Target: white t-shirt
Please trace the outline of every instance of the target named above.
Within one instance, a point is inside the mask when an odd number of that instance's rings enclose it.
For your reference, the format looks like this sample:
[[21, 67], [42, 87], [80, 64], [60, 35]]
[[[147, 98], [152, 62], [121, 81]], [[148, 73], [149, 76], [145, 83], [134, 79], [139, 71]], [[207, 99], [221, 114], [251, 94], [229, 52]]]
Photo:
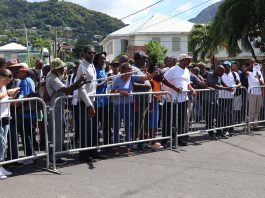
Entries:
[[[249, 86], [248, 89], [248, 93], [249, 93], [253, 95], [262, 95], [262, 91], [261, 88], [258, 88], [261, 86], [258, 79], [254, 73], [252, 72], [248, 72], [248, 82]], [[262, 77], [260, 77], [262, 81], [264, 80], [262, 74], [260, 73], [258, 74]]]
[[[10, 107], [9, 103], [2, 103], [8, 101], [9, 97], [8, 99], [8, 96], [6, 96], [0, 100], [1, 104], [0, 105], [0, 118], [2, 119], [4, 117], [10, 117]], [[6, 91], [6, 87], [4, 85], [1, 89], [0, 87], [0, 92], [4, 92]]]
[[[177, 100], [179, 102], [183, 102], [188, 100], [188, 94], [187, 96], [188, 86], [190, 83], [190, 73], [188, 69], [187, 68], [183, 69], [179, 66], [177, 65], [173, 67], [172, 67], [165, 73], [164, 77], [167, 81], [173, 85], [178, 88], [183, 88], [181, 89], [185, 92], [179, 93], [178, 93], [174, 90], [166, 86], [163, 87], [167, 90], [164, 90], [169, 92], [172, 94], [173, 100]], [[171, 102], [169, 97], [167, 97], [167, 101], [170, 102]]]
[[[230, 87], [234, 87], [236, 86], [236, 82], [235, 80], [232, 72], [229, 72], [227, 75], [225, 72], [221, 78], [222, 82], [223, 82]], [[219, 98], [234, 98], [234, 93], [228, 92], [230, 91], [223, 90], [219, 90]], [[234, 72], [236, 80], [239, 81], [240, 81], [239, 75], [235, 72]]]
[[[161, 71], [161, 73], [164, 77], [164, 74], [171, 68], [168, 67], [163, 68]], [[167, 91], [167, 86], [162, 83], [161, 88], [162, 91]]]

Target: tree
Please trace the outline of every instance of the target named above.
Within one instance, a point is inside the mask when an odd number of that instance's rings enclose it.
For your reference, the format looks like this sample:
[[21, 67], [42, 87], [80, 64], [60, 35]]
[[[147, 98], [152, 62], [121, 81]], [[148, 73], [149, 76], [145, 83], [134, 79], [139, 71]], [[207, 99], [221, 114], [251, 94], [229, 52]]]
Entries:
[[51, 41], [47, 39], [41, 38], [37, 38], [37, 40], [36, 38], [32, 44], [33, 44], [33, 47], [35, 47], [39, 49], [40, 51], [40, 59], [42, 59], [43, 55], [43, 48], [48, 48], [50, 52], [51, 45]]
[[207, 58], [212, 58], [210, 59], [214, 60], [214, 55], [216, 54], [217, 50], [217, 44], [213, 42], [213, 36], [211, 33], [211, 24], [204, 25], [200, 24], [196, 24], [193, 28], [189, 37], [190, 43], [189, 43], [191, 51], [192, 51], [195, 62], [199, 61], [198, 60], [198, 57], [200, 57], [200, 59], [204, 61], [206, 57]]
[[151, 41], [146, 44], [147, 48], [147, 53], [149, 57], [148, 58], [149, 65], [151, 68], [158, 64], [159, 65], [161, 65], [162, 64], [164, 59], [167, 52], [167, 49], [158, 42], [156, 41]]
[[251, 52], [254, 59], [256, 59], [256, 56], [253, 47], [257, 47], [264, 51], [265, 39], [264, 33], [265, 27], [265, 16], [264, 12], [265, 2], [264, 0], [225, 0], [220, 6], [216, 15], [213, 22], [213, 26], [214, 34], [217, 39], [224, 38], [227, 42], [228, 52], [233, 52], [240, 53], [241, 49], [239, 46], [239, 41], [241, 41], [242, 46], [247, 50]]

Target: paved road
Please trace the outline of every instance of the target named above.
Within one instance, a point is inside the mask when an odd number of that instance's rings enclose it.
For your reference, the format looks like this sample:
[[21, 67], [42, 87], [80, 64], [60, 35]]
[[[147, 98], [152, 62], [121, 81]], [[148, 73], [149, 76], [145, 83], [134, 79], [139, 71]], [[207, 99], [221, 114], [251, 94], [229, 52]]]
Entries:
[[55, 197], [62, 198], [133, 198], [131, 197], [143, 198], [149, 197], [156, 198], [163, 198], [194, 197], [199, 198], [212, 197], [216, 198], [221, 197], [260, 198], [265, 196], [265, 131], [258, 131], [255, 136], [243, 135], [238, 135], [226, 140], [208, 141], [206, 136], [201, 135], [196, 137], [192, 137], [189, 146], [180, 148], [177, 152], [166, 150], [158, 152], [149, 152], [142, 154], [138, 154], [132, 157], [125, 157], [115, 158], [99, 161], [93, 164], [79, 164], [77, 161], [69, 159], [68, 165], [59, 169], [64, 175], [57, 175], [41, 171], [42, 161], [35, 165], [22, 167], [17, 169], [12, 169], [16, 174], [6, 180], [0, 181], [0, 198], [27, 198], [31, 197], [44, 198], [51, 198]]

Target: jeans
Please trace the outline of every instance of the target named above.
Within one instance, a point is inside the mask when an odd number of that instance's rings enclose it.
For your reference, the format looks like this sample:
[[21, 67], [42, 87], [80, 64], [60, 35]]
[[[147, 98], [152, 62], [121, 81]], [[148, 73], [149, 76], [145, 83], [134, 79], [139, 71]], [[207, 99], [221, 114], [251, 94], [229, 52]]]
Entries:
[[114, 114], [115, 112], [114, 129], [114, 143], [119, 143], [119, 130], [121, 126], [121, 123], [122, 119], [123, 119], [125, 131], [126, 137], [125, 136], [125, 141], [128, 142], [131, 140], [132, 133], [131, 128], [132, 130], [131, 123], [131, 122], [133, 118], [133, 105], [131, 104], [117, 104], [119, 105], [115, 105], [115, 109]]
[[5, 146], [7, 142], [7, 136], [9, 128], [9, 125], [3, 125], [1, 126], [0, 127], [0, 161], [3, 161], [4, 160], [4, 156]]

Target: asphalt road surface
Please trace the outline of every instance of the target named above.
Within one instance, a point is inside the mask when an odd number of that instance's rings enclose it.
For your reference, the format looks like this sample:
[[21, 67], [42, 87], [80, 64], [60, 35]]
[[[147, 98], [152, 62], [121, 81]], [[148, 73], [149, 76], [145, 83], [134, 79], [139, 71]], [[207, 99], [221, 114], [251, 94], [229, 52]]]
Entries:
[[201, 198], [210, 197], [219, 198], [236, 197], [245, 198], [243, 197], [260, 198], [265, 197], [265, 131], [257, 131], [254, 136], [239, 134], [228, 139], [223, 139], [215, 141], [209, 141], [206, 135], [191, 136], [189, 145], [185, 147], [181, 147], [176, 151], [164, 150], [157, 152], [151, 152], [137, 153], [131, 157], [110, 158], [93, 163], [79, 163], [76, 155], [72, 156], [67, 156], [68, 164], [58, 169], [64, 174], [58, 175], [40, 170], [44, 164], [43, 160], [39, 159], [34, 165], [25, 166], [17, 168], [11, 167], [14, 175], [5, 180], [0, 181], [0, 198], [28, 198], [30, 197], [43, 198], [130, 198], [134, 197], [141, 198], [167, 198], [190, 197]]

